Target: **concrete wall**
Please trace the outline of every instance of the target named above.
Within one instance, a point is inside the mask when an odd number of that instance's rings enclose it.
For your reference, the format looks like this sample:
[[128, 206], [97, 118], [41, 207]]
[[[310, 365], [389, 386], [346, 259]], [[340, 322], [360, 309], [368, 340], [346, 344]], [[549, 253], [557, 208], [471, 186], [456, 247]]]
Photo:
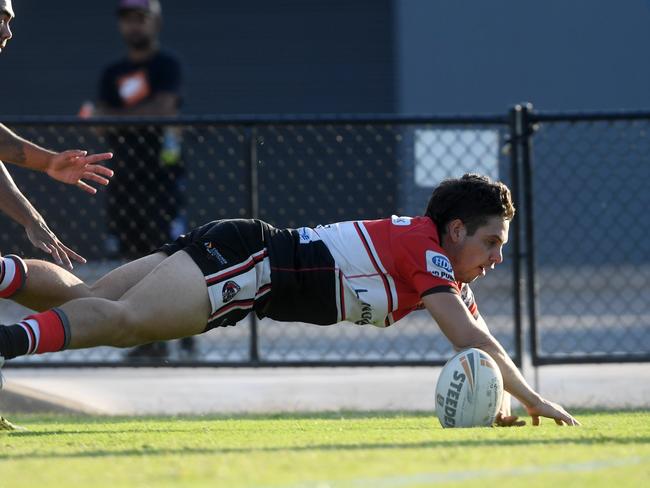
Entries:
[[503, 112], [508, 105], [523, 101], [532, 101], [538, 109], [552, 110], [650, 109], [650, 65], [646, 60], [650, 45], [650, 2], [646, 0], [605, 1], [601, 0], [549, 0], [545, 1], [493, 0], [488, 2], [479, 0], [440, 1], [420, 0], [396, 0], [396, 34], [398, 57], [398, 111], [408, 113], [482, 113]]
[[[243, 0], [236, 2], [209, 0], [163, 0], [164, 22], [163, 45], [181, 55], [186, 67], [186, 101], [184, 112], [190, 114], [231, 113], [389, 112], [395, 109], [392, 0], [273, 0]], [[33, 0], [19, 0], [13, 3], [17, 16], [13, 23], [14, 37], [0, 58], [4, 94], [1, 113], [5, 115], [52, 115], [75, 114], [83, 100], [94, 97], [97, 79], [102, 65], [124, 54], [123, 46], [117, 31], [114, 1], [89, 2], [85, 0], [68, 0], [62, 3]]]

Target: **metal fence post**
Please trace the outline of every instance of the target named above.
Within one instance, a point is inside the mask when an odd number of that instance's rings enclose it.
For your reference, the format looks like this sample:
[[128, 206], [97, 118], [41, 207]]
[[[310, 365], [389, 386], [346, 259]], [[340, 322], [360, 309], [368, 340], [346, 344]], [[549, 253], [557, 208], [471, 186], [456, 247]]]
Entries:
[[[520, 225], [521, 215], [516, 215], [512, 222], [511, 234], [513, 237], [512, 243], [513, 263], [513, 269], [512, 273], [514, 300], [513, 307], [515, 358], [515, 363], [520, 369], [523, 362], [523, 339], [522, 316], [522, 288], [521, 261], [522, 257], [521, 252], [521, 227]], [[520, 196], [519, 145], [521, 115], [521, 106], [517, 105], [509, 110], [509, 148], [511, 166], [510, 170], [512, 198], [516, 205], [519, 206]]]
[[[250, 218], [259, 218], [259, 185], [258, 164], [257, 166], [258, 156], [257, 146], [258, 140], [257, 129], [254, 125], [250, 127], [249, 136], [249, 169], [250, 201]], [[257, 318], [253, 310], [249, 315], [250, 336], [249, 353], [249, 358], [252, 363], [259, 363], [258, 324]]]
[[538, 365], [538, 344], [536, 274], [535, 261], [534, 208], [533, 186], [532, 149], [531, 141], [534, 134], [534, 127], [530, 117], [533, 107], [530, 103], [521, 104], [521, 152], [523, 192], [525, 217], [524, 222], [524, 233], [526, 241], [526, 252], [527, 304], [528, 316], [530, 331], [530, 350], [533, 367]]

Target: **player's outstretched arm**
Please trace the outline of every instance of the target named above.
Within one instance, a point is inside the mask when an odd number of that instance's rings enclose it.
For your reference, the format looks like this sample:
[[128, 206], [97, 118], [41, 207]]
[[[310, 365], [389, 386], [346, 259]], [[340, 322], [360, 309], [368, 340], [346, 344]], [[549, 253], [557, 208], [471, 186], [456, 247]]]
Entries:
[[[527, 423], [523, 420], [519, 420], [518, 416], [512, 414], [511, 403], [511, 394], [504, 390], [502, 403], [495, 419], [495, 423], [497, 426], [508, 427], [516, 426], [515, 427], [523, 426]], [[483, 331], [488, 334], [490, 334], [489, 329], [483, 317], [479, 314], [476, 320], [476, 325]]]
[[532, 417], [533, 425], [539, 425], [540, 416], [554, 419], [558, 425], [580, 425], [580, 423], [560, 406], [543, 398], [531, 388], [500, 344], [489, 332], [482, 330], [465, 306], [458, 295], [450, 293], [437, 293], [423, 297], [423, 303], [436, 321], [445, 335], [456, 348], [463, 349], [471, 347], [475, 347], [483, 350], [491, 356], [498, 364], [503, 377], [505, 389], [521, 402]]
[[68, 269], [72, 269], [71, 259], [81, 263], [86, 263], [85, 259], [64, 245], [49, 228], [43, 218], [16, 186], [4, 164], [0, 161], [0, 209], [15, 221], [23, 226], [31, 243], [36, 247], [51, 255], [56, 264], [65, 265]]
[[67, 184], [72, 184], [89, 193], [94, 194], [97, 190], [88, 183], [103, 185], [109, 184], [109, 178], [113, 175], [113, 171], [97, 163], [113, 158], [111, 153], [104, 153], [92, 155], [87, 155], [87, 151], [77, 150], [70, 150], [58, 153], [44, 149], [18, 136], [5, 126], [0, 123], [0, 159], [17, 165], [44, 172], [54, 179]]

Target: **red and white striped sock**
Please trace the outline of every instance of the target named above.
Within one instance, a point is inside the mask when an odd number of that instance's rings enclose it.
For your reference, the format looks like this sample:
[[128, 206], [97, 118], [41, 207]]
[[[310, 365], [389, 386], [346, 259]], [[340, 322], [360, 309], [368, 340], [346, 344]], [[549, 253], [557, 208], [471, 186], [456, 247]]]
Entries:
[[60, 351], [67, 348], [70, 340], [70, 331], [67, 317], [63, 311], [55, 308], [42, 313], [35, 314], [27, 317], [17, 324], [17, 325], [23, 329], [27, 337], [27, 352], [24, 354], [37, 354]]
[[19, 256], [13, 255], [7, 255], [0, 258], [0, 298], [8, 299], [23, 287], [27, 278], [27, 268], [26, 264]]

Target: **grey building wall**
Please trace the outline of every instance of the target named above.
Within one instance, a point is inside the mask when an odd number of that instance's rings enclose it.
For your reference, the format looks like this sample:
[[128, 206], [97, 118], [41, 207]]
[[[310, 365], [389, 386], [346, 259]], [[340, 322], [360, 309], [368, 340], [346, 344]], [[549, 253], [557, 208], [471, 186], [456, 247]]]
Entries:
[[396, 0], [399, 111], [407, 113], [499, 113], [512, 104], [523, 101], [532, 101], [538, 109], [553, 110], [650, 109], [650, 65], [647, 61], [647, 52], [650, 47], [650, 2], [646, 0], [552, 0], [542, 1], [498, 0], [487, 1], [477, 0], [442, 1], [418, 0]]
[[[232, 113], [389, 112], [395, 110], [393, 18], [392, 0], [242, 0], [235, 2], [216, 0], [162, 0], [164, 15], [163, 46], [181, 55], [186, 67], [186, 101], [184, 112], [189, 114]], [[0, 57], [3, 91], [5, 95], [0, 113], [7, 115], [54, 115], [75, 114], [84, 99], [93, 98], [101, 67], [125, 52], [117, 30], [114, 1], [67, 0], [63, 2], [47, 2], [40, 0], [18, 0], [13, 3], [17, 16], [13, 23], [14, 38]]]
[[[459, 113], [500, 112], [513, 103], [530, 99], [539, 109], [554, 110], [636, 109], [650, 107], [650, 66], [644, 61], [650, 41], [650, 0], [596, 1], [586, 0], [531, 2], [511, 0], [442, 2], [427, 0], [244, 0], [232, 3], [219, 0], [162, 0], [165, 13], [164, 45], [180, 54], [187, 64], [187, 113], [352, 112]], [[75, 114], [82, 100], [93, 97], [100, 67], [124, 51], [115, 26], [114, 2], [16, 0], [15, 37], [0, 58], [4, 96], [2, 114]]]

